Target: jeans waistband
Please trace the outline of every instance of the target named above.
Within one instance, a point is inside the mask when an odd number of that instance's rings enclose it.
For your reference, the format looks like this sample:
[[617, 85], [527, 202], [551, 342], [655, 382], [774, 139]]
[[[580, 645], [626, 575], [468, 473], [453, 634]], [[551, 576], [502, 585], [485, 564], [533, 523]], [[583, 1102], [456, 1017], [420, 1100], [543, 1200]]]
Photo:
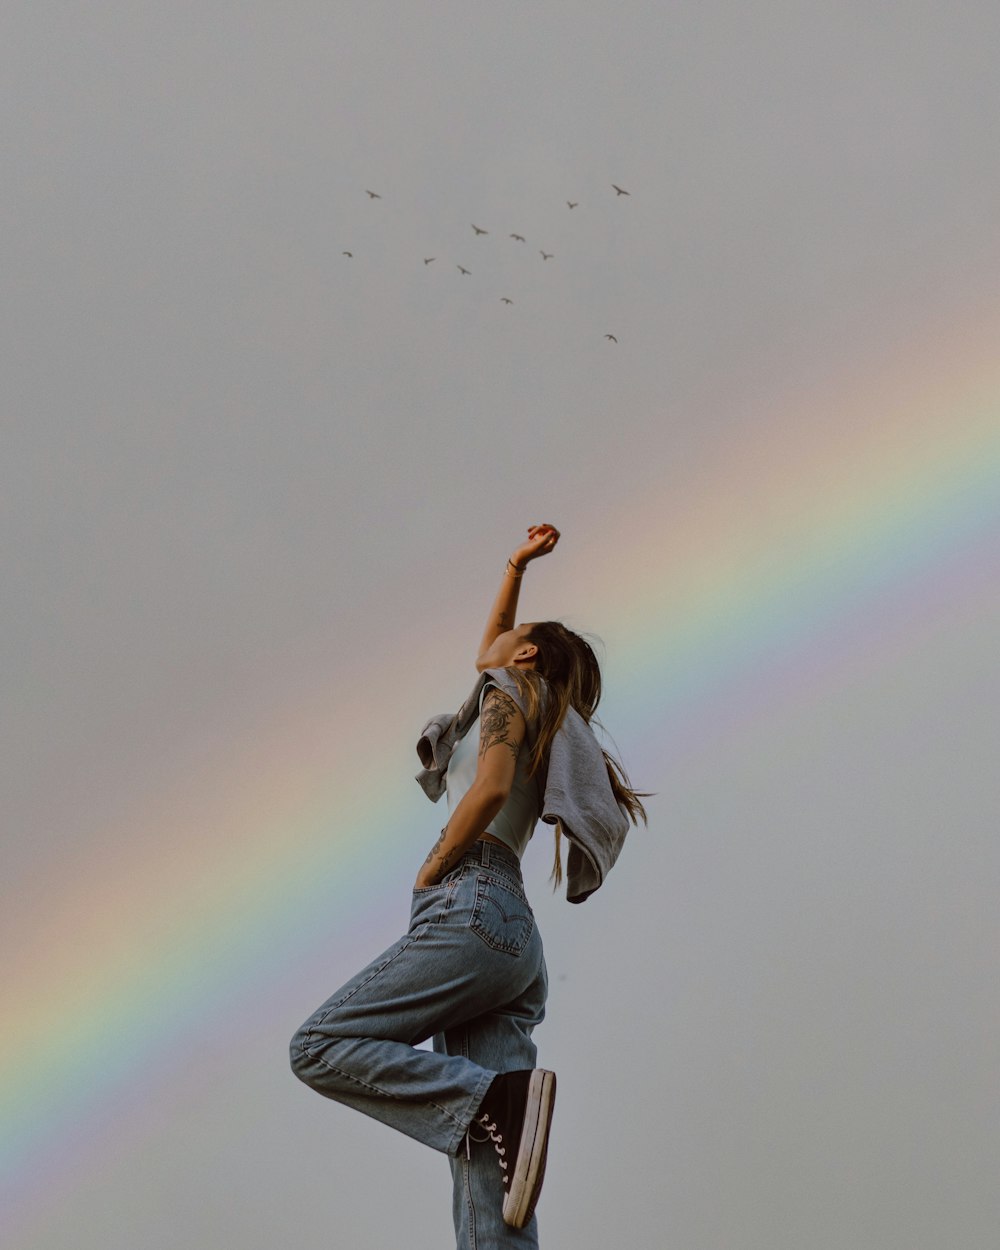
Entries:
[[499, 844], [482, 840], [478, 840], [464, 853], [462, 863], [476, 863], [504, 871], [512, 875], [519, 881], [521, 880], [521, 867], [519, 858], [512, 850]]

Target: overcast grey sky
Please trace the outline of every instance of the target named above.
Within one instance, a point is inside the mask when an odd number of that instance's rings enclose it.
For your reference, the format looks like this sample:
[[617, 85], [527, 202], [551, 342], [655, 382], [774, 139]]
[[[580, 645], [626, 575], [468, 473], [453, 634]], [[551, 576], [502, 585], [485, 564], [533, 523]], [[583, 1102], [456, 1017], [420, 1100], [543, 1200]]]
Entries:
[[[861, 607], [808, 696], [759, 701], [753, 723], [723, 727], [679, 766], [622, 692], [655, 654], [634, 644], [634, 609], [601, 580], [614, 541], [643, 601], [660, 537], [628, 526], [662, 502], [662, 546], [677, 544], [686, 490], [779, 455], [794, 396], [802, 445], [825, 445], [829, 397], [923, 345], [998, 323], [1000, 12], [993, 3], [549, 3], [86, 5], [14, 0], [0, 24], [3, 411], [0, 809], [9, 949], [30, 961], [45, 947], [46, 907], [83, 872], [113, 871], [155, 830], [165, 869], [184, 845], [153, 812], [223, 808], [280, 743], [317, 787], [343, 689], [373, 684], [370, 733], [385, 742], [387, 788], [410, 796], [415, 833], [394, 832], [368, 918], [262, 980], [263, 1017], [247, 998], [170, 1043], [141, 1086], [110, 1100], [87, 1165], [53, 1147], [51, 1187], [19, 1209], [15, 1244], [53, 1250], [269, 1249], [307, 1241], [426, 1250], [451, 1244], [446, 1162], [303, 1092], [284, 1067], [286, 1038], [314, 1006], [390, 939], [437, 818], [409, 779], [414, 730], [462, 696], [503, 559], [528, 523], [553, 521], [565, 539], [525, 586], [524, 611], [596, 631], [607, 643], [607, 722], [638, 784], [658, 792], [607, 887], [580, 909], [547, 895], [548, 837], [535, 837], [525, 868], [554, 976], [539, 1052], [560, 1073], [560, 1103], [540, 1220], [545, 1250], [615, 1245], [721, 1250], [980, 1250], [996, 1240], [996, 643], [1000, 598], [981, 575], [931, 578], [887, 610]], [[761, 482], [743, 483], [748, 527], [768, 512]]]

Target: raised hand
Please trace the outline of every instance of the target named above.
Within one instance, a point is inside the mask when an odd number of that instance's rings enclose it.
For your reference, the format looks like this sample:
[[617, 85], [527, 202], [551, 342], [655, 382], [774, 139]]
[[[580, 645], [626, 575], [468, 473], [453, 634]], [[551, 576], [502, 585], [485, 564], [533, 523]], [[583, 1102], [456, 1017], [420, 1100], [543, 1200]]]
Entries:
[[511, 557], [512, 562], [519, 567], [523, 568], [528, 562], [541, 556], [549, 554], [555, 547], [560, 537], [559, 531], [553, 526], [549, 524], [541, 524], [528, 527], [528, 541], [517, 548]]

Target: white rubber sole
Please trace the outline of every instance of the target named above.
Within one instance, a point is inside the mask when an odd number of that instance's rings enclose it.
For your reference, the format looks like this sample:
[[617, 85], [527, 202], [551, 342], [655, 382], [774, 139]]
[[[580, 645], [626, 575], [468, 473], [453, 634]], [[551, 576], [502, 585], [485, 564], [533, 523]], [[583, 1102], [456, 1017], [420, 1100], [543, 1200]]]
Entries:
[[556, 1089], [556, 1073], [536, 1068], [530, 1078], [524, 1124], [512, 1178], [503, 1205], [503, 1219], [507, 1225], [519, 1229], [524, 1227], [531, 1218], [540, 1193], [544, 1176], [549, 1134]]

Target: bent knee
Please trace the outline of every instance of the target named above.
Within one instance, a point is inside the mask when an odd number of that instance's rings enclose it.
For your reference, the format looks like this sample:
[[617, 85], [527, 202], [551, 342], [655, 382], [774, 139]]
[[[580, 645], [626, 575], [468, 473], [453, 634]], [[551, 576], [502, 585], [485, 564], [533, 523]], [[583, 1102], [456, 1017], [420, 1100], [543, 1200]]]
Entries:
[[301, 1080], [308, 1084], [310, 1083], [310, 1074], [314, 1065], [313, 1060], [307, 1050], [308, 1034], [306, 1028], [299, 1029], [291, 1040], [289, 1047], [290, 1066], [293, 1073]]

